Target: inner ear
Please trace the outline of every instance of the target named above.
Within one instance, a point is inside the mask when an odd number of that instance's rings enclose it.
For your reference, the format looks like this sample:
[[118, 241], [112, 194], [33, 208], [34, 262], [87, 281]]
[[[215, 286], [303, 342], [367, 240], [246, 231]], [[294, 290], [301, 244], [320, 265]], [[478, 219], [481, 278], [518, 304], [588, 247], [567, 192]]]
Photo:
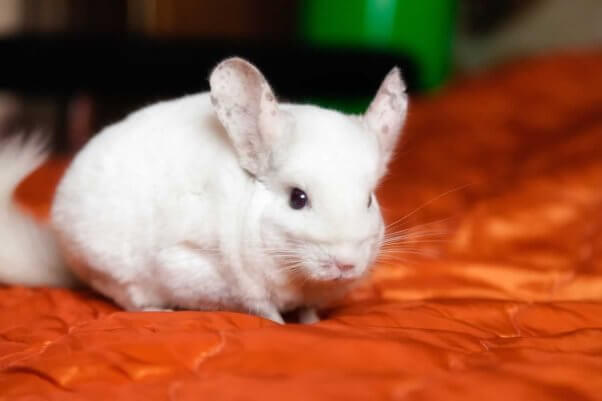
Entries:
[[269, 84], [260, 71], [250, 63], [240, 58], [230, 58], [220, 63], [212, 72], [209, 80], [211, 89], [211, 101], [216, 114], [226, 131], [232, 143], [242, 167], [254, 175], [258, 175], [267, 168], [270, 153], [281, 131], [281, 124], [282, 115], [275, 96]]
[[400, 71], [396, 66], [387, 75], [383, 81], [364, 116], [364, 120], [370, 131], [377, 135], [382, 152], [384, 166], [388, 163], [392, 155], [399, 138], [401, 135], [401, 130], [406, 117], [408, 101], [406, 93], [406, 87], [401, 77]]

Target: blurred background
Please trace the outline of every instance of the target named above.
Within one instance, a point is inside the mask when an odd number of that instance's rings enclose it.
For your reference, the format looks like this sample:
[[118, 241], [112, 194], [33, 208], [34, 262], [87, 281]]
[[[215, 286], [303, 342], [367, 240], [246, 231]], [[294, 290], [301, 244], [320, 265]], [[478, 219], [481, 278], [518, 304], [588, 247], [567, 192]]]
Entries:
[[391, 67], [399, 64], [412, 94], [427, 96], [440, 90], [459, 77], [481, 72], [512, 60], [552, 51], [596, 47], [602, 44], [602, 2], [598, 0], [428, 0], [208, 0], [1, 0], [0, 8], [0, 135], [42, 128], [50, 135], [57, 150], [73, 152], [101, 127], [118, 119], [134, 109], [157, 100], [208, 90], [207, 78], [212, 66], [225, 57], [236, 55], [248, 58], [263, 71], [281, 99], [299, 102], [312, 102], [350, 112], [362, 111]]

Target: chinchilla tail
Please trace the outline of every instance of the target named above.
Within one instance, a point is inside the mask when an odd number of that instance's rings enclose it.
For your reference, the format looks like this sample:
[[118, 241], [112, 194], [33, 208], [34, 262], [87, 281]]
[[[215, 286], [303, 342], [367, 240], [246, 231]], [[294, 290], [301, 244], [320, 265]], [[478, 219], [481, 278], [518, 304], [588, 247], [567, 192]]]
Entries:
[[47, 143], [40, 134], [29, 136], [12, 136], [6, 139], [0, 139], [0, 283], [34, 286], [71, 286], [74, 282], [74, 278], [62, 260], [50, 229], [22, 211], [13, 199], [14, 191], [20, 182], [43, 163], [48, 157]]

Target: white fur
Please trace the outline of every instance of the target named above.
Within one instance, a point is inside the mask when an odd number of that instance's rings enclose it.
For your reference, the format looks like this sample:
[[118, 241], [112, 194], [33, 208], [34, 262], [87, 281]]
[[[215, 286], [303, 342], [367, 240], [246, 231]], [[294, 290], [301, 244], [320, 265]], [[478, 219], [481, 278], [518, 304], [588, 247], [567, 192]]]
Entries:
[[[220, 63], [210, 77], [211, 92], [152, 105], [101, 131], [77, 156], [58, 187], [52, 210], [52, 225], [69, 266], [79, 277], [129, 310], [156, 308], [222, 309], [250, 312], [282, 323], [281, 312], [301, 307], [305, 321], [316, 320], [312, 310], [341, 295], [367, 273], [376, 256], [385, 229], [375, 197], [370, 208], [367, 203], [385, 169], [403, 121], [407, 101], [399, 73], [395, 68], [385, 81], [365, 118], [350, 116], [308, 105], [278, 104], [266, 80], [257, 69], [244, 60], [233, 58]], [[293, 186], [304, 190], [311, 200], [308, 207], [296, 211], [289, 206], [289, 195]], [[355, 266], [342, 272], [336, 263]]]
[[7, 283], [15, 283], [32, 286], [45, 285], [64, 285], [71, 286], [75, 281], [71, 273], [64, 267], [52, 236], [48, 228], [37, 224], [31, 217], [21, 212], [18, 207], [13, 201], [13, 193], [19, 182], [39, 166], [47, 157], [44, 143], [38, 134], [27, 139], [20, 137], [14, 137], [0, 141], [0, 282]]

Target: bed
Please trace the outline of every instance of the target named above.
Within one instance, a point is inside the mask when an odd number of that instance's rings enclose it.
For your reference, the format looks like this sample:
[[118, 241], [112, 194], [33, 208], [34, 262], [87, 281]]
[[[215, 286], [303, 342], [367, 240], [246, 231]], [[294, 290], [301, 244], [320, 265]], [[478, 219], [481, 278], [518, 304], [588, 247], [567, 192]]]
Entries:
[[[479, 77], [460, 79], [439, 93], [413, 100], [402, 146], [379, 193], [387, 221], [409, 237], [402, 249], [378, 263], [370, 280], [339, 303], [321, 312], [323, 320], [315, 325], [278, 325], [255, 316], [225, 312], [126, 313], [93, 292], [50, 288], [0, 287], [0, 400], [172, 400], [464, 400], [602, 400], [602, 73], [602, 52], [582, 52], [541, 57], [504, 66]], [[46, 219], [53, 189], [69, 159], [56, 157], [21, 183], [15, 195], [22, 208], [41, 220]]]

